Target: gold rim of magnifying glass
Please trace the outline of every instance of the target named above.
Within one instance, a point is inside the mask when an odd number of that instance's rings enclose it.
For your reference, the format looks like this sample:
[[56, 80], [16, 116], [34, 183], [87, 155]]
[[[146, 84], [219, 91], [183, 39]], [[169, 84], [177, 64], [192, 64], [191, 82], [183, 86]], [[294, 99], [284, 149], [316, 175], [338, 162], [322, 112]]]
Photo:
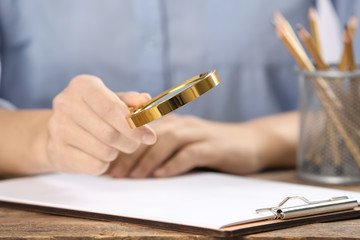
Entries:
[[[146, 103], [132, 111], [132, 113], [127, 119], [129, 124], [131, 128], [135, 128], [141, 126], [157, 119], [175, 110], [197, 98], [209, 90], [218, 85], [220, 81], [217, 74], [215, 70], [214, 70], [196, 76], [166, 91], [155, 97]], [[158, 103], [153, 106], [150, 106], [160, 99], [171, 93], [180, 89], [185, 88], [182, 91], [167, 99]], [[188, 87], [186, 86], [191, 85]]]

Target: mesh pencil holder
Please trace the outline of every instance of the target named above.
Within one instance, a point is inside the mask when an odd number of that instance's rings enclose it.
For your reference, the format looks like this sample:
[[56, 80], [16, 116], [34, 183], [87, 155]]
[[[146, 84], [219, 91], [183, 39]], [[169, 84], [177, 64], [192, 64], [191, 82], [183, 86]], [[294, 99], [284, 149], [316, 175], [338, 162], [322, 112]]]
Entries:
[[307, 180], [330, 184], [360, 183], [360, 84], [360, 68], [350, 72], [341, 72], [333, 68], [327, 71], [314, 71], [298, 70], [300, 81], [300, 93], [299, 97], [300, 109], [300, 135], [297, 162], [297, 171], [299, 176]]

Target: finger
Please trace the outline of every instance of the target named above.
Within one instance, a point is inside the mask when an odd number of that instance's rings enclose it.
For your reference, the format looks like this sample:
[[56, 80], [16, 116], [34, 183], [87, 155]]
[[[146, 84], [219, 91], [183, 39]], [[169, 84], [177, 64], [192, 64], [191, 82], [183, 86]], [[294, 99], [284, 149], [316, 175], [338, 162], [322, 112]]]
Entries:
[[142, 131], [139, 131], [133, 130], [134, 132], [129, 136], [131, 136], [136, 139], [141, 139], [141, 143], [145, 144], [146, 145], [153, 145], [157, 140], [157, 136], [155, 131], [148, 125], [144, 125], [135, 129], [140, 130]]
[[[82, 101], [77, 99], [75, 102], [69, 103], [72, 98], [62, 95], [58, 95], [54, 100], [53, 105], [54, 113], [52, 119], [53, 124], [52, 125], [53, 128], [59, 128], [66, 125], [62, 124], [63, 119], [60, 117], [63, 115], [68, 116], [79, 126], [105, 144], [115, 148], [120, 151], [129, 153], [134, 151], [138, 147], [140, 143], [132, 139], [130, 139], [110, 125], [96, 114], [92, 110], [89, 106]], [[63, 128], [58, 131], [61, 131], [67, 130]]]
[[146, 93], [131, 92], [128, 92], [124, 93], [117, 93], [117, 96], [129, 107], [137, 107], [149, 101], [151, 98], [150, 94]]
[[175, 152], [183, 145], [183, 142], [176, 141], [169, 138], [163, 136], [144, 154], [143, 154], [134, 167], [128, 177], [135, 178], [144, 178], [148, 176], [151, 172], [163, 162], [165, 161]]
[[126, 104], [117, 97], [117, 95], [108, 89], [103, 84], [98, 87], [103, 93], [102, 98], [95, 101], [93, 97], [89, 97], [89, 94], [85, 95], [84, 100], [90, 107], [91, 109], [107, 122], [121, 133], [122, 133], [129, 138], [140, 143], [148, 144], [152, 144], [156, 141], [156, 137], [155, 132], [151, 130], [151, 128], [145, 126], [139, 127], [135, 129], [131, 129], [126, 119], [126, 118], [130, 113], [128, 108]]
[[105, 144], [89, 133], [65, 116], [64, 115], [61, 122], [58, 122], [58, 126], [56, 130], [53, 130], [53, 134], [57, 135], [57, 136], [61, 137], [62, 141], [66, 142], [67, 144], [72, 146], [82, 151], [87, 153], [95, 158], [106, 162], [110, 162], [116, 159], [118, 155], [119, 151], [116, 149], [106, 144]]
[[112, 165], [110, 170], [109, 173], [112, 177], [117, 178], [122, 178], [127, 177], [140, 158], [149, 148], [149, 146], [145, 145], [141, 145], [135, 152], [131, 154], [121, 154], [119, 155], [117, 160]]
[[161, 167], [154, 172], [153, 175], [155, 177], [168, 177], [182, 174], [191, 170], [196, 167], [202, 167], [206, 166], [207, 151], [209, 153], [208, 145], [201, 143], [196, 144], [188, 145], [182, 149], [170, 159]]
[[72, 146], [61, 143], [53, 142], [49, 142], [48, 150], [50, 155], [53, 156], [50, 160], [57, 170], [62, 172], [71, 173], [82, 173], [92, 175], [97, 175], [101, 174], [106, 171], [109, 166], [109, 162], [105, 162], [97, 159], [90, 155]]
[[100, 79], [94, 76], [81, 76], [77, 79], [78, 85], [82, 86], [81, 91], [84, 93], [80, 96], [86, 104], [102, 119], [115, 129], [126, 137], [140, 143], [141, 141], [145, 144], [152, 144], [156, 141], [156, 137], [155, 132], [148, 127], [140, 127], [135, 129], [131, 129], [126, 119], [126, 118], [130, 113], [126, 104], [113, 92], [106, 87]]
[[202, 135], [196, 134], [192, 128], [188, 128], [178, 129], [173, 124], [169, 124], [169, 127], [171, 127], [171, 130], [166, 127], [165, 126], [166, 132], [161, 134], [158, 140], [141, 158], [137, 163], [134, 169], [129, 176], [133, 178], [143, 178], [147, 177], [159, 166], [166, 161], [180, 149], [187, 145], [202, 140]]

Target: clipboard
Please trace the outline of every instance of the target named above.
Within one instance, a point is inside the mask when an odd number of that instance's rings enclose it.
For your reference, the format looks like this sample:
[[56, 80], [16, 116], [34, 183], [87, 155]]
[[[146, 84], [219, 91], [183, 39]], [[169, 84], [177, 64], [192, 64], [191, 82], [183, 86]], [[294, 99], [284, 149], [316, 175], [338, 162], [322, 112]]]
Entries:
[[[232, 237], [273, 230], [313, 223], [347, 219], [360, 217], [360, 209], [358, 205], [360, 193], [285, 183], [267, 181], [217, 173], [197, 173], [168, 179], [124, 180], [114, 180], [101, 177], [79, 176], [56, 174], [0, 181], [0, 205], [15, 208], [39, 212], [108, 221], [116, 221], [132, 223], [170, 230], [220, 237]], [[158, 199], [165, 198], [179, 190], [182, 194], [189, 193], [193, 195], [200, 190], [199, 195], [214, 196], [210, 201], [224, 199], [230, 196], [241, 196], [251, 198], [249, 203], [258, 202], [254, 205], [261, 207], [250, 210], [255, 214], [259, 214], [259, 217], [243, 219], [239, 222], [233, 221], [246, 213], [246, 209], [254, 206], [243, 206], [240, 198], [227, 202], [223, 202], [215, 206], [198, 212], [193, 209], [188, 213], [185, 223], [177, 219], [184, 210], [180, 206], [164, 218], [148, 215], [139, 216], [134, 213], [129, 214], [131, 211], [114, 214], [114, 209], [108, 212], [105, 205], [100, 212], [96, 207], [107, 202], [99, 202], [101, 198], [93, 200], [87, 208], [78, 207], [86, 203], [81, 196], [88, 194], [87, 189], [82, 192], [78, 189], [84, 188], [93, 189], [94, 196], [101, 195], [105, 197], [115, 196], [110, 193], [106, 196], [106, 185], [117, 186], [122, 186], [121, 192], [124, 197], [126, 193], [124, 189], [133, 189], [134, 195], [129, 200], [134, 202], [133, 208], [141, 208], [140, 214], [144, 211], [152, 211], [144, 205], [145, 201], [149, 205], [157, 206], [151, 199], [136, 199], [134, 196], [145, 196], [150, 193], [160, 194], [166, 187], [151, 191], [150, 187], [167, 184], [172, 185], [178, 189], [171, 189]], [[237, 191], [238, 184], [254, 184], [247, 189], [255, 186], [274, 187], [274, 196], [268, 196], [268, 199], [253, 199], [255, 195], [263, 197], [261, 193], [243, 189], [244, 193], [239, 195], [231, 192]], [[210, 218], [212, 213], [219, 210], [215, 208], [220, 208], [218, 219], [222, 217], [221, 213], [228, 214], [235, 211], [235, 218], [229, 219], [229, 223], [219, 227], [204, 224], [200, 223]], [[280, 199], [280, 196], [275, 196], [281, 189], [292, 189], [311, 196], [317, 200], [308, 200], [302, 196], [288, 197], [274, 205], [265, 205], [272, 199]], [[206, 199], [188, 195], [184, 195], [176, 204], [184, 202], [191, 197], [196, 201]], [[43, 193], [43, 197], [30, 195], [32, 191], [28, 186], [39, 187], [33, 192]], [[141, 191], [149, 191], [143, 194], [134, 188], [146, 184]], [[330, 195], [342, 197], [335, 197], [319, 199], [322, 195], [326, 196]], [[208, 189], [205, 185], [210, 182], [214, 185]], [[79, 192], [79, 196], [72, 196], [75, 190]], [[72, 185], [74, 191], [68, 188], [68, 183]], [[195, 217], [201, 222], [190, 221]], [[217, 192], [225, 195], [216, 197]], [[165, 210], [174, 208], [164, 206]], [[161, 204], [157, 210], [161, 211]], [[140, 201], [140, 206], [135, 202]], [[27, 186], [21, 185], [27, 182]], [[351, 196], [346, 198], [344, 194]], [[170, 196], [162, 204], [172, 197]], [[62, 204], [55, 204], [56, 201]], [[203, 216], [198, 216], [199, 212]]]

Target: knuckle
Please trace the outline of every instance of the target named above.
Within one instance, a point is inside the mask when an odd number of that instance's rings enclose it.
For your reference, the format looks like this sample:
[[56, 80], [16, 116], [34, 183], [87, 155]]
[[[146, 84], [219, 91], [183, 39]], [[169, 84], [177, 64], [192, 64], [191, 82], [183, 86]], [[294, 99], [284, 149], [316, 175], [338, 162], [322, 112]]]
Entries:
[[96, 76], [83, 74], [84, 75], [79, 75], [73, 78], [68, 85], [68, 86], [65, 91], [68, 92], [72, 92], [78, 94], [82, 94], [85, 92], [93, 92], [95, 95], [98, 90], [98, 86], [103, 84], [101, 79], [97, 77]]

